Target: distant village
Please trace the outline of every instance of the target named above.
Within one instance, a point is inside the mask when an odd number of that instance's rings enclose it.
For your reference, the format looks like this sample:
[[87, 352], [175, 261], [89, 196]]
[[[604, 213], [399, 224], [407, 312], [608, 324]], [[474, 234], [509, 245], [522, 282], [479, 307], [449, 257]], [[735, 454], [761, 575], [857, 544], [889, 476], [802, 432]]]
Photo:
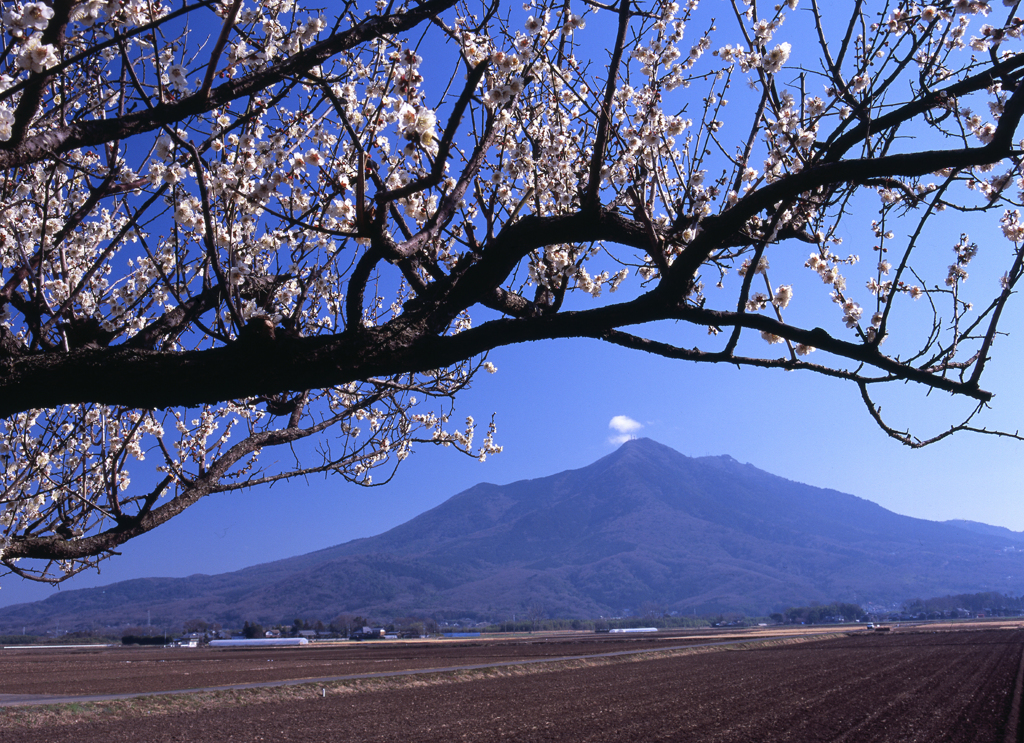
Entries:
[[0, 635], [2, 644], [117, 642], [127, 645], [154, 645], [184, 647], [277, 644], [304, 644], [323, 641], [372, 641], [445, 637], [469, 637], [487, 634], [563, 631], [618, 632], [654, 631], [677, 628], [855, 624], [872, 627], [913, 623], [1024, 616], [1024, 597], [1016, 598], [990, 592], [907, 601], [896, 608], [869, 603], [864, 606], [848, 603], [819, 604], [792, 608], [762, 617], [749, 617], [736, 613], [702, 616], [660, 613], [648, 607], [644, 613], [586, 620], [545, 618], [536, 610], [497, 624], [468, 617], [438, 620], [427, 617], [402, 617], [386, 622], [376, 622], [362, 615], [340, 615], [329, 621], [296, 619], [290, 624], [263, 625], [257, 622], [244, 622], [242, 627], [228, 627], [196, 619], [174, 629], [151, 625], [88, 631], [63, 631], [58, 628], [33, 632], [26, 626], [21, 634]]

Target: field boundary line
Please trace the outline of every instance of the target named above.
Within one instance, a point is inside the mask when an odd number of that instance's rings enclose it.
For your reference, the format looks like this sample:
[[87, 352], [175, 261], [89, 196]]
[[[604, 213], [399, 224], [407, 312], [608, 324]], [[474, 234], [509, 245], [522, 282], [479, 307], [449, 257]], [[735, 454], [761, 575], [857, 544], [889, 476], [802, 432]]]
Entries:
[[692, 651], [703, 652], [718, 650], [743, 650], [757, 646], [791, 644], [832, 639], [850, 634], [846, 632], [829, 631], [799, 635], [784, 635], [642, 649], [557, 657], [516, 660], [457, 666], [426, 668], [321, 677], [245, 683], [187, 689], [93, 695], [54, 695], [0, 694], [0, 708], [72, 705], [109, 702], [164, 696], [178, 696], [311, 685], [342, 684], [349, 682], [411, 678], [417, 676], [455, 674], [561, 663], [607, 661], [645, 655], [684, 655]]

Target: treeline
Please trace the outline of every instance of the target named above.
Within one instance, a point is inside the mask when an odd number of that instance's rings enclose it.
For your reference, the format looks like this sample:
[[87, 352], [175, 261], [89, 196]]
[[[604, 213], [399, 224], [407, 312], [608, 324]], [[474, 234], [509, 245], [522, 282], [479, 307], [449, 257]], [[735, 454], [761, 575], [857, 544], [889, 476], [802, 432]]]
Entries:
[[724, 624], [745, 625], [758, 623], [756, 619], [731, 614], [696, 617], [690, 616], [629, 617], [589, 619], [547, 619], [506, 621], [479, 627], [478, 630], [484, 633], [515, 633], [569, 630], [582, 631], [607, 631], [613, 629], [630, 629], [644, 627], [654, 627], [662, 629], [717, 626]]
[[161, 636], [145, 635], [124, 635], [121, 640], [123, 645], [163, 646], [166, 642], [166, 638]]
[[865, 611], [858, 605], [854, 604], [837, 602], [832, 604], [789, 608], [784, 612], [771, 614], [768, 618], [777, 623], [788, 624], [812, 624], [835, 623], [842, 621], [855, 621], [865, 616]]
[[35, 644], [39, 642], [40, 638], [34, 635], [20, 634], [14, 634], [10, 635], [0, 635], [0, 645]]
[[[340, 615], [327, 623], [297, 619], [292, 624], [264, 625], [254, 622], [245, 622], [241, 634], [246, 637], [262, 637], [266, 630], [277, 630], [282, 636], [297, 635], [304, 629], [313, 629], [326, 636], [345, 637], [367, 626], [384, 628], [386, 632], [406, 636], [435, 635], [450, 631], [478, 631], [484, 633], [520, 633], [573, 630], [578, 631], [602, 631], [643, 627], [656, 627], [660, 629], [718, 626], [739, 626], [756, 624], [764, 619], [746, 617], [738, 613], [701, 616], [641, 616], [589, 619], [543, 618], [519, 618], [483, 625], [476, 623], [439, 622], [433, 618], [417, 617], [398, 617], [391, 621], [379, 621], [357, 615]], [[194, 622], [186, 626], [186, 632], [196, 630]]]
[[940, 613], [946, 617], [952, 613], [965, 610], [973, 614], [984, 613], [997, 616], [1017, 615], [1024, 612], [1024, 596], [1014, 598], [997, 592], [983, 592], [972, 594], [963, 594], [925, 599], [914, 599], [903, 604], [903, 611], [909, 614], [925, 614]]
[[320, 620], [294, 619], [291, 624], [262, 625], [256, 622], [245, 622], [241, 632], [245, 638], [262, 638], [267, 630], [277, 631], [281, 636], [298, 636], [304, 631], [312, 631], [321, 636], [336, 637], [346, 637], [367, 627], [382, 628], [388, 633], [396, 633], [400, 635], [415, 636], [437, 634], [439, 630], [437, 622], [431, 617], [398, 617], [390, 621], [383, 622], [359, 615], [341, 614], [326, 623]]
[[6, 634], [0, 635], [0, 645], [57, 644], [73, 644], [92, 645], [101, 643], [105, 641], [115, 641], [119, 639], [121, 634], [114, 630], [104, 632], [92, 631], [80, 631], [64, 633], [59, 635], [45, 634]]

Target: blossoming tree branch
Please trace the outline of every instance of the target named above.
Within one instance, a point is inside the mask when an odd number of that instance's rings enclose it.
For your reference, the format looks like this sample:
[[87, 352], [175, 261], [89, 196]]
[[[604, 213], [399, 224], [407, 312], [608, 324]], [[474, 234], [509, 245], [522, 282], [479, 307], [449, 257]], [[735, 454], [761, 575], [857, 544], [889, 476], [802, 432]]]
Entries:
[[[1021, 151], [1015, 138], [1024, 108], [1022, 30], [1016, 2], [893, 2], [585, 0], [482, 0], [351, 0], [316, 9], [285, 0], [86, 0], [4, 3], [0, 111], [0, 559], [10, 572], [55, 581], [89, 566], [208, 495], [326, 471], [369, 485], [373, 469], [391, 470], [417, 443], [444, 445], [479, 459], [497, 451], [493, 423], [481, 434], [472, 418], [453, 424], [453, 402], [500, 346], [576, 336], [682, 360], [812, 372], [859, 385], [869, 413], [887, 433], [914, 447], [930, 441], [883, 419], [871, 393], [887, 382], [908, 383], [973, 400], [979, 411], [992, 397], [982, 382], [1004, 310], [1022, 273]], [[937, 434], [978, 429], [971, 415]]]

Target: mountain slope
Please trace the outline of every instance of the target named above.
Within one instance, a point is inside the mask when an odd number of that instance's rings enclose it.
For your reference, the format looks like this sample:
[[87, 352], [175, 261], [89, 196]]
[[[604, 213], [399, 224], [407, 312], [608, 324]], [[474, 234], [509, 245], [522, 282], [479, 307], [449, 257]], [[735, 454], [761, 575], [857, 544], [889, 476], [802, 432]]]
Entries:
[[966, 520], [957, 519], [944, 522], [944, 523], [981, 534], [1001, 537], [1016, 543], [1024, 543], [1024, 532], [1015, 532], [1004, 527], [988, 525], [983, 523]]
[[897, 515], [861, 498], [786, 480], [723, 456], [692, 459], [647, 439], [631, 441], [588, 467], [506, 485], [479, 484], [384, 534], [224, 575], [128, 581], [101, 589], [66, 591], [45, 601], [0, 609], [0, 628], [50, 621], [109, 624], [137, 622], [149, 615], [172, 624], [197, 617], [233, 625], [249, 620], [290, 623], [294, 617], [329, 619], [343, 612], [388, 616], [415, 614], [502, 617], [534, 607], [554, 616], [599, 616], [648, 609], [685, 612], [737, 610], [758, 613], [812, 601], [892, 602], [914, 597], [990, 590], [1018, 594], [1024, 584], [1024, 554], [1015, 550], [1018, 535], [995, 527], [933, 522]]

